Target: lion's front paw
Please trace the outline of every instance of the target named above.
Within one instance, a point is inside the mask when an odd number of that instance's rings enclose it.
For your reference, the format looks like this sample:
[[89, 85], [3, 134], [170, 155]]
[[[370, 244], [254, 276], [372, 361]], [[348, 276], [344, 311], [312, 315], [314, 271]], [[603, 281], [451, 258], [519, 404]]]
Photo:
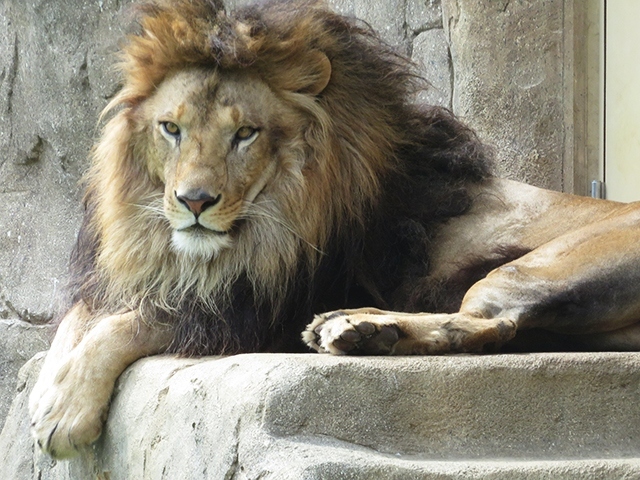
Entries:
[[316, 316], [314, 320], [303, 333], [303, 339], [308, 346], [319, 352], [329, 352], [335, 354], [393, 354], [397, 355], [412, 354], [430, 355], [452, 353], [479, 352], [498, 349], [502, 345], [512, 339], [516, 331], [516, 324], [507, 318], [486, 319], [474, 317], [464, 313], [450, 314], [410, 314], [398, 312], [385, 312], [373, 309], [358, 309], [333, 312]]
[[319, 352], [327, 352], [338, 355], [343, 354], [371, 354], [375, 355], [392, 353], [394, 345], [399, 341], [399, 330], [392, 322], [368, 321], [366, 315], [350, 315], [346, 312], [338, 311], [325, 314], [317, 315], [312, 323], [308, 325], [303, 335], [303, 339], [308, 346]]
[[72, 366], [66, 364], [58, 373], [52, 383], [48, 378], [40, 378], [30, 397], [31, 431], [39, 447], [54, 458], [65, 458], [72, 457], [99, 437], [108, 411], [108, 405], [112, 388], [99, 382], [93, 382], [74, 373]]

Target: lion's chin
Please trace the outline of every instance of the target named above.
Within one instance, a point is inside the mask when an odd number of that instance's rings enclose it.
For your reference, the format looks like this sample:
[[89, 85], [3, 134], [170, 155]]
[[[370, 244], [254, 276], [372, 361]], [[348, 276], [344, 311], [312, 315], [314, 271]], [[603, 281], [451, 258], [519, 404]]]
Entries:
[[222, 250], [231, 246], [233, 242], [229, 234], [213, 232], [205, 232], [198, 230], [191, 231], [191, 229], [185, 230], [174, 230], [172, 236], [172, 246], [175, 251], [181, 254], [200, 259], [209, 259], [215, 256]]

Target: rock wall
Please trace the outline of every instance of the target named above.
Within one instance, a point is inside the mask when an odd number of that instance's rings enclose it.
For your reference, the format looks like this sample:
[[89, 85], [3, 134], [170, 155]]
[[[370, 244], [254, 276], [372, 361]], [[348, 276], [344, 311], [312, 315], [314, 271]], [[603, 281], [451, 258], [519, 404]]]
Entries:
[[77, 0], [71, 2], [40, 0], [25, 2], [3, 1], [0, 13], [0, 199], [0, 317], [17, 318], [35, 324], [50, 318], [56, 307], [57, 293], [63, 285], [68, 256], [78, 227], [81, 210], [78, 180], [97, 130], [97, 115], [117, 86], [115, 79], [109, 72], [112, 52], [122, 33], [122, 20], [116, 18], [123, 6], [123, 2], [112, 0], [103, 1]]
[[563, 189], [563, 157], [567, 133], [572, 127], [568, 108], [574, 101], [567, 96], [565, 81], [571, 83], [564, 58], [573, 52], [564, 52], [565, 29], [565, 0], [550, 0], [542, 2], [499, 0], [443, 0], [445, 28], [448, 36], [453, 68], [453, 110], [475, 128], [481, 137], [496, 147], [500, 174], [536, 185], [559, 190]]

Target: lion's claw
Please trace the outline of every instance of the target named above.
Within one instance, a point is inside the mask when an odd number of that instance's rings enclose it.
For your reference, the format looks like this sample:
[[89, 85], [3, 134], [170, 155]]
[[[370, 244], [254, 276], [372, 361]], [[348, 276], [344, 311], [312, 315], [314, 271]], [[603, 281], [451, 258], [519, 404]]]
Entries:
[[41, 375], [30, 396], [31, 431], [39, 448], [55, 458], [68, 458], [73, 456], [96, 440], [100, 436], [107, 413], [112, 386], [110, 382], [105, 380], [104, 375], [91, 376], [89, 368], [72, 355], [59, 365], [60, 367], [55, 375]]
[[37, 406], [31, 425], [31, 431], [39, 448], [55, 458], [68, 458], [75, 455], [78, 451], [87, 446], [97, 439], [101, 433], [106, 405], [99, 406], [92, 403], [91, 398], [86, 398], [86, 403], [80, 403], [83, 399], [64, 394], [57, 386], [53, 386], [46, 394], [42, 402], [54, 402], [59, 406], [53, 409], [49, 407], [46, 411], [40, 412]]

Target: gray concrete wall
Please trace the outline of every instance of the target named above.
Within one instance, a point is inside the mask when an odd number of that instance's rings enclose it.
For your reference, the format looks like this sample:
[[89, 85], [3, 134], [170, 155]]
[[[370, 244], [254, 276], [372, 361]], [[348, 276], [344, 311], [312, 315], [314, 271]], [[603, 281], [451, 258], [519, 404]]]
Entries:
[[[51, 318], [56, 310], [57, 295], [65, 280], [66, 264], [79, 224], [81, 212], [78, 181], [98, 129], [96, 117], [117, 88], [117, 80], [110, 68], [118, 42], [129, 21], [124, 13], [130, 0], [4, 0], [0, 5], [0, 227], [0, 328], [9, 332], [0, 349], [0, 426], [7, 411], [18, 367], [36, 351], [47, 347], [48, 330], [39, 326]], [[371, 24], [386, 40], [417, 61], [433, 87], [419, 95], [419, 100], [450, 107], [478, 131], [484, 140], [495, 146], [502, 175], [561, 190], [565, 123], [563, 108], [567, 101], [563, 84], [563, 0], [541, 2], [470, 0], [371, 0], [329, 0], [330, 4], [341, 13], [358, 16]], [[231, 0], [229, 6], [248, 2]], [[34, 341], [24, 340], [32, 334]]]
[[0, 199], [0, 318], [18, 318], [29, 323], [39, 323], [51, 317], [56, 305], [56, 294], [63, 284], [67, 261], [77, 230], [81, 213], [78, 180], [97, 130], [97, 116], [116, 87], [116, 79], [108, 71], [113, 59], [110, 55], [120, 36], [122, 20], [115, 19], [124, 2], [110, 0], [97, 2], [92, 0], [57, 1], [39, 0], [32, 2], [9, 0], [0, 4]]
[[565, 81], [572, 83], [571, 78], [566, 78], [565, 54], [564, 49], [565, 25], [565, 0], [532, 1], [443, 0], [444, 18], [453, 66], [453, 110], [475, 128], [482, 138], [495, 146], [499, 162], [499, 172], [504, 176], [556, 190], [563, 190], [563, 159], [567, 132], [572, 130], [567, 117], [567, 104], [573, 101], [567, 97]]

